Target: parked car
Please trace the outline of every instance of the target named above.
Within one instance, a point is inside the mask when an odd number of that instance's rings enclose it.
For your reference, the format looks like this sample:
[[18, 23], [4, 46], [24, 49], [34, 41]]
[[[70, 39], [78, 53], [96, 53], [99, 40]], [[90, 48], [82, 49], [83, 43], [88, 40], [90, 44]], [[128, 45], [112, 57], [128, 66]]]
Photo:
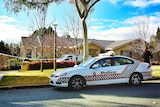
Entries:
[[74, 89], [81, 89], [85, 87], [85, 86], [96, 85], [116, 84], [121, 83], [128, 83], [132, 85], [136, 86], [140, 85], [142, 80], [146, 80], [152, 78], [151, 69], [150, 64], [144, 62], [140, 62], [134, 59], [124, 56], [119, 56], [115, 55], [109, 56], [104, 55], [106, 56], [100, 55], [102, 56], [94, 57], [86, 61], [75, 67], [64, 69], [57, 71], [52, 73], [50, 79], [50, 83], [52, 86], [61, 87], [68, 87]]
[[[65, 62], [63, 61], [68, 62], [75, 62], [76, 61], [76, 57], [78, 62], [82, 62], [83, 60], [83, 55], [67, 54], [64, 54], [66, 55], [62, 55], [59, 59], [58, 57], [57, 62]], [[89, 54], [88, 59], [92, 58]]]

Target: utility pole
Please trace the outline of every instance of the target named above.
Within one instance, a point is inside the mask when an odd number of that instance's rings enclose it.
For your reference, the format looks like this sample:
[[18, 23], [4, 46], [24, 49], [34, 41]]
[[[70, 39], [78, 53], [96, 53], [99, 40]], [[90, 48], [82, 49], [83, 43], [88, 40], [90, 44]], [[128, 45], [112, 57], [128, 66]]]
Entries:
[[54, 71], [56, 71], [56, 30], [57, 24], [53, 24], [54, 28], [54, 54], [53, 52], [54, 56], [54, 58], [53, 65], [54, 63], [53, 69], [54, 67]]

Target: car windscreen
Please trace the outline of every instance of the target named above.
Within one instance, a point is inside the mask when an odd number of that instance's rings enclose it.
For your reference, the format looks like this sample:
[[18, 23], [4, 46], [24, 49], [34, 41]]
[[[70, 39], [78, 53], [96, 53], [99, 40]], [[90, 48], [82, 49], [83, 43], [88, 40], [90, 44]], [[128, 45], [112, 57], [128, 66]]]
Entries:
[[97, 58], [92, 58], [90, 59], [89, 59], [83, 62], [79, 65], [80, 67], [84, 67], [88, 66], [97, 60]]

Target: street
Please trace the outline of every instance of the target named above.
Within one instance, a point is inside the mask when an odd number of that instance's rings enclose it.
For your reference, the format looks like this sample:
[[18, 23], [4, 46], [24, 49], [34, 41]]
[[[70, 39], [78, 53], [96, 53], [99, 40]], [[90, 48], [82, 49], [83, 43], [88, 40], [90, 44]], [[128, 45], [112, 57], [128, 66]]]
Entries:
[[0, 106], [3, 107], [143, 107], [160, 107], [160, 80], [149, 80], [151, 81], [146, 81], [141, 84], [143, 85], [137, 86], [131, 86], [127, 84], [112, 85], [100, 86], [96, 86], [86, 87], [85, 89], [77, 91], [72, 91], [66, 88], [58, 88], [52, 87], [36, 88], [16, 89], [0, 90]]

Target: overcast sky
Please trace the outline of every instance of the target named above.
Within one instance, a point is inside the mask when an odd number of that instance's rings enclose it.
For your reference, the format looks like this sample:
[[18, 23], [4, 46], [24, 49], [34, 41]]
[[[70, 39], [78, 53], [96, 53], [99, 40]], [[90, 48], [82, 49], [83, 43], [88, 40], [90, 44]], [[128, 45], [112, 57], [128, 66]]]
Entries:
[[[137, 38], [140, 36], [135, 33], [135, 22], [145, 16], [149, 21], [149, 25], [150, 29], [148, 33], [148, 37], [155, 34], [158, 26], [160, 26], [160, 0], [102, 0], [95, 5], [93, 13], [88, 17], [89, 26], [88, 27], [88, 38], [92, 39], [109, 40], [117, 40], [132, 39]], [[31, 16], [29, 17], [26, 12], [21, 12], [17, 15], [9, 13], [4, 9], [4, 5], [2, 1], [3, 0], [0, 0], [0, 40], [2, 40], [8, 42], [19, 42], [22, 36], [28, 36], [32, 33], [31, 26]], [[62, 22], [64, 16], [65, 16], [67, 9], [69, 12], [70, 6], [67, 0], [66, 1], [58, 5], [54, 4], [50, 6], [48, 10], [47, 21], [47, 26], [51, 26], [54, 22], [58, 24], [57, 29], [58, 35], [63, 35], [62, 26]]]

